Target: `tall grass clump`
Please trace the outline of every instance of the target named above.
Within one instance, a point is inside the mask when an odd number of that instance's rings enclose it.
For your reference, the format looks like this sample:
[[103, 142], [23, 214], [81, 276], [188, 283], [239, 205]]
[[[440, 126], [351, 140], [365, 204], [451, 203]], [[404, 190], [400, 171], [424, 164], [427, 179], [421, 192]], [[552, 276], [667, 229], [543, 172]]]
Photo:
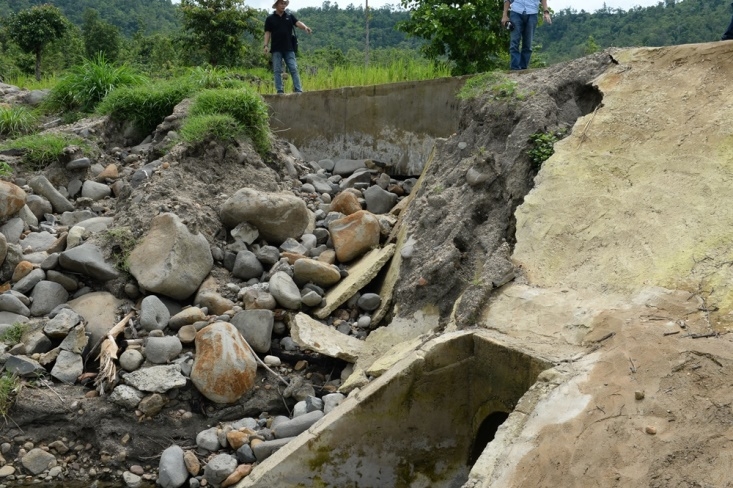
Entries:
[[195, 144], [203, 142], [207, 140], [218, 140], [223, 141], [235, 139], [239, 135], [244, 133], [244, 129], [231, 115], [225, 114], [211, 114], [205, 115], [189, 116], [181, 130], [181, 136], [183, 140], [191, 144]]
[[[411, 81], [427, 80], [450, 76], [450, 70], [446, 65], [438, 63], [427, 63], [419, 61], [398, 59], [386, 64], [374, 64], [367, 66], [357, 64], [339, 65], [334, 66], [329, 69], [309, 69], [307, 61], [302, 62], [303, 67], [300, 71], [300, 76], [304, 86], [308, 90], [316, 90], [333, 89], [350, 86], [362, 86]], [[260, 87], [260, 92], [274, 93], [274, 86], [269, 83]]]
[[36, 128], [37, 118], [35, 113], [22, 106], [18, 106], [4, 107], [0, 106], [0, 134], [11, 137], [15, 137], [32, 132]]
[[0, 145], [0, 150], [11, 149], [21, 150], [23, 154], [21, 158], [21, 162], [27, 169], [35, 171], [44, 169], [51, 164], [60, 160], [64, 154], [64, 150], [67, 146], [74, 145], [85, 147], [86, 145], [81, 138], [67, 134], [32, 134], [10, 140]]
[[[192, 119], [199, 116], [222, 115], [229, 115], [241, 128], [244, 134], [250, 138], [255, 148], [261, 155], [270, 150], [269, 127], [269, 116], [267, 107], [261, 97], [252, 89], [248, 88], [205, 90], [198, 93], [189, 111], [189, 115]], [[207, 118], [208, 123], [216, 126], [218, 130], [227, 132], [231, 128], [225, 119]], [[187, 121], [182, 129], [182, 135], [193, 130], [185, 127], [191, 123], [202, 124], [202, 119], [193, 122]]]
[[190, 82], [184, 79], [177, 79], [171, 81], [145, 84], [136, 86], [121, 87], [111, 92], [96, 108], [99, 113], [108, 115], [113, 119], [119, 121], [131, 121], [139, 131], [145, 134], [151, 133], [164, 118], [172, 113], [175, 106], [193, 93], [194, 89]]
[[59, 110], [68, 111], [77, 110], [88, 113], [93, 112], [97, 104], [116, 88], [127, 86], [135, 86], [143, 83], [148, 79], [125, 65], [116, 66], [106, 60], [102, 54], [98, 54], [94, 59], [87, 59], [80, 65], [74, 66], [67, 75], [63, 76], [51, 91], [44, 105], [52, 110]]
[[191, 84], [193, 88], [199, 90], [204, 89], [227, 88], [240, 88], [246, 85], [242, 79], [239, 79], [239, 75], [235, 72], [217, 67], [202, 67], [198, 66], [191, 69], [186, 76], [187, 80]]

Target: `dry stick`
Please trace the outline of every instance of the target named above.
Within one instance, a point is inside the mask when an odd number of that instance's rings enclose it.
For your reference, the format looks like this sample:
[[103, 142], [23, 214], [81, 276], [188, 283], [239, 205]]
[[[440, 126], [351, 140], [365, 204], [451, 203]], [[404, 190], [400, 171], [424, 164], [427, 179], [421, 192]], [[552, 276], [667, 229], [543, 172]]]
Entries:
[[95, 387], [98, 387], [100, 394], [104, 394], [105, 385], [113, 383], [117, 372], [114, 362], [117, 358], [117, 353], [119, 349], [116, 343], [116, 338], [122, 331], [131, 318], [135, 314], [134, 310], [129, 313], [108, 332], [106, 337], [100, 347], [100, 352], [97, 359], [99, 359], [100, 365], [99, 369], [100, 371], [94, 383]]
[[630, 356], [629, 355], [628, 359], [630, 363], [631, 364], [630, 369], [632, 373], [636, 373], [637, 370], [635, 365], [634, 364], [634, 363]]
[[669, 332], [666, 332], [662, 335], [667, 336], [678, 334], [681, 332], [679, 331], [673, 331]]
[[597, 112], [601, 106], [600, 104], [594, 111], [591, 117], [587, 123], [586, 124], [579, 138], [580, 139], [577, 147], [579, 148], [581, 144], [585, 141], [586, 137], [586, 133]]
[[286, 387], [290, 386], [288, 382], [281, 376], [266, 365], [259, 357], [245, 339], [243, 339], [248, 348], [259, 364], [272, 374], [282, 381], [286, 386]]

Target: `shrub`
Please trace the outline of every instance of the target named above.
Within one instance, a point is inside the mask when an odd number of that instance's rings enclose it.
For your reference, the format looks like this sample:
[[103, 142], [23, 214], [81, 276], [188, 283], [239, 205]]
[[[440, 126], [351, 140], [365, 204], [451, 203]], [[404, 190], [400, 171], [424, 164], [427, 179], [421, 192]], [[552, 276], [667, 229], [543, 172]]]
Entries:
[[229, 115], [242, 127], [244, 134], [250, 137], [256, 150], [262, 155], [270, 149], [269, 130], [269, 116], [267, 107], [262, 98], [250, 88], [241, 88], [239, 89], [228, 89], [204, 90], [197, 95], [191, 107], [189, 114], [191, 116], [225, 114]]
[[64, 153], [64, 149], [68, 146], [73, 145], [85, 146], [83, 140], [78, 137], [66, 134], [34, 134], [17, 138], [6, 142], [0, 146], [0, 149], [17, 149], [23, 151], [22, 164], [32, 170], [40, 170], [45, 168], [52, 163], [58, 161]]
[[183, 80], [172, 80], [174, 81], [153, 84], [149, 83], [137, 86], [121, 87], [111, 92], [97, 107], [97, 111], [119, 121], [130, 121], [145, 134], [152, 132], [155, 128], [164, 118], [172, 113], [175, 106], [183, 100], [191, 95], [193, 91], [191, 84]]
[[37, 115], [26, 108], [21, 106], [13, 106], [11, 107], [0, 107], [0, 133], [12, 137], [16, 137], [31, 132], [35, 129], [37, 121]]
[[61, 111], [78, 110], [85, 112], [93, 112], [96, 105], [117, 87], [140, 85], [146, 81], [145, 77], [126, 66], [115, 66], [107, 61], [100, 53], [96, 58], [84, 60], [82, 64], [76, 66], [53, 87], [44, 105], [48, 109]]
[[531, 162], [536, 169], [540, 168], [542, 164], [554, 154], [554, 144], [566, 135], [566, 131], [562, 130], [554, 132], [538, 132], [531, 135], [529, 141], [532, 146], [528, 153]]

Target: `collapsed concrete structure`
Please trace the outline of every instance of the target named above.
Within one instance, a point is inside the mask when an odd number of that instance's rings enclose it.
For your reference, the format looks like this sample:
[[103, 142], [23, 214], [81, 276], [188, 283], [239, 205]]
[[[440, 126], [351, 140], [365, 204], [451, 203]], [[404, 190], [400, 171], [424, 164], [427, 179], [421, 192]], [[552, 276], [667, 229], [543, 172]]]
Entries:
[[[731, 265], [733, 207], [727, 185], [733, 166], [733, 131], [727, 122], [733, 100], [731, 42], [615, 51], [604, 53], [607, 62], [588, 85], [578, 82], [550, 85], [557, 115], [553, 123], [519, 117], [520, 108], [487, 104], [470, 112], [455, 135], [436, 144], [395, 241], [397, 249], [382, 290], [395, 300], [394, 323], [417, 321], [434, 325], [363, 364], [364, 377], [378, 379], [354, 386], [350, 399], [253, 470], [237, 487], [398, 486], [454, 487], [729, 486], [733, 416], [728, 370], [733, 364], [733, 350], [728, 332], [733, 311]], [[529, 193], [512, 193], [510, 167], [527, 160], [527, 149], [515, 135], [524, 123], [524, 138], [539, 129], [551, 131], [561, 127], [565, 117], [577, 118], [569, 135], [555, 146], [555, 154], [543, 164]], [[511, 216], [498, 234], [487, 231], [500, 199]], [[517, 79], [519, 88], [548, 81], [530, 72]], [[508, 126], [485, 137], [471, 124]], [[449, 215], [456, 202], [471, 211], [452, 222]], [[412, 247], [430, 257], [417, 266]], [[542, 95], [528, 104], [544, 108]], [[444, 235], [440, 225], [459, 228]], [[464, 198], [485, 199], [469, 206]]]

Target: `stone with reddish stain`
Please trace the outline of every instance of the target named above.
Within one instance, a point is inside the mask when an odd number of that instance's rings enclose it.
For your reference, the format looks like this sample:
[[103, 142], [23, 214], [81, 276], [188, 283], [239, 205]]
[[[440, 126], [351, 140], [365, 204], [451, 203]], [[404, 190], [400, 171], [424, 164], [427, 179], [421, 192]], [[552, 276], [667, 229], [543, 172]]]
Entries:
[[24, 190], [12, 183], [0, 180], [0, 221], [4, 221], [18, 212], [25, 204], [27, 196]]
[[379, 222], [375, 215], [365, 210], [362, 210], [355, 213], [330, 223], [329, 228], [335, 249], [337, 260], [343, 263], [351, 261], [356, 258], [361, 256], [379, 245], [380, 233], [380, 227]]
[[239, 331], [232, 324], [224, 322], [216, 322], [198, 331], [195, 341], [196, 356], [190, 376], [193, 383], [200, 392], [211, 401], [226, 404], [235, 402], [251, 389], [254, 385], [257, 367], [256, 360]]
[[350, 215], [363, 209], [360, 204], [356, 195], [348, 191], [340, 192], [336, 197], [334, 197], [330, 205], [331, 211], [339, 212], [345, 215]]
[[231, 474], [222, 482], [221, 487], [224, 488], [231, 486], [239, 482], [243, 478], [251, 473], [253, 466], [249, 464], [240, 464], [232, 474]]

